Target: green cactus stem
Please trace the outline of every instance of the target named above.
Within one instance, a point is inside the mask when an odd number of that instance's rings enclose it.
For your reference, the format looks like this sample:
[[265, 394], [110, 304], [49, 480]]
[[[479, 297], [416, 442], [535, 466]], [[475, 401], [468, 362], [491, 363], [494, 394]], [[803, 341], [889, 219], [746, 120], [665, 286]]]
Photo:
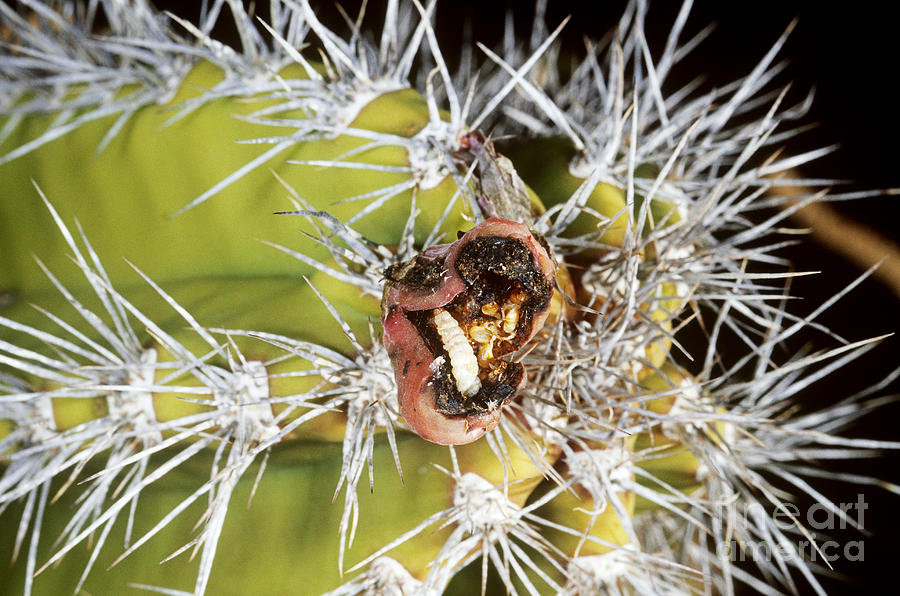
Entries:
[[[838, 340], [837, 347], [808, 353], [780, 349], [801, 329], [823, 330], [816, 318], [849, 288], [799, 318], [784, 309], [793, 272], [778, 253], [790, 208], [761, 219], [774, 176], [828, 153], [828, 148], [791, 155], [780, 147], [802, 130], [802, 112], [771, 87], [784, 35], [749, 74], [724, 88], [670, 90], [669, 75], [700, 39], [683, 39], [691, 2], [684, 3], [663, 46], [647, 41], [645, 0], [630, 2], [612, 35], [564, 69], [558, 28], [548, 29], [540, 1], [530, 37], [451, 62], [435, 36], [436, 2], [387, 0], [381, 29], [372, 29], [372, 15], [348, 20], [349, 34], [330, 30], [308, 0], [272, 0], [257, 17], [237, 0], [205, 1], [193, 22], [155, 10], [146, 0], [28, 0], [11, 5], [0, 0], [0, 446], [0, 557], [14, 562], [0, 589], [9, 593], [354, 594], [526, 593], [530, 594], [733, 593], [741, 586], [823, 591], [813, 565], [789, 550], [738, 569], [719, 546], [730, 541], [784, 545], [811, 535], [800, 518], [787, 529], [766, 515], [735, 515], [735, 507], [784, 511], [795, 495], [840, 512], [812, 483], [811, 476], [851, 479], [811, 465], [835, 456], [864, 458], [899, 445], [850, 437], [844, 422], [877, 407], [867, 389], [837, 405], [799, 412], [795, 394], [867, 352], [882, 338]], [[421, 397], [440, 383], [463, 404], [455, 411], [433, 405], [437, 425], [467, 424], [474, 387], [514, 369], [482, 438], [465, 445], [439, 446], [415, 434], [396, 345], [422, 348]], [[449, 256], [461, 237], [486, 245], [464, 273]], [[385, 305], [418, 319], [397, 339], [386, 331]], [[416, 265], [416, 289], [384, 300], [408, 262]], [[797, 205], [821, 199], [831, 181], [814, 182]], [[212, 35], [224, 23], [237, 33], [230, 46]]]

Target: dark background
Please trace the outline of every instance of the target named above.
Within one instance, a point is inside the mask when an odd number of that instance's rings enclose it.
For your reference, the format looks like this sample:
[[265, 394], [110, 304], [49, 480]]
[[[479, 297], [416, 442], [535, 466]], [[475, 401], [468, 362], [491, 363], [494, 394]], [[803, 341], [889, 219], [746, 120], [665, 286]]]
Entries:
[[[900, 174], [896, 165], [900, 118], [896, 112], [897, 96], [892, 87], [899, 57], [896, 23], [878, 2], [835, 3], [830, 8], [819, 2], [781, 2], [773, 0], [742, 2], [696, 1], [683, 40], [713, 21], [719, 24], [711, 36], [672, 73], [670, 90], [704, 72], [710, 86], [722, 85], [748, 73], [795, 17], [799, 22], [780, 55], [791, 63], [772, 85], [782, 86], [793, 81], [792, 96], [797, 100], [813, 87], [817, 95], [806, 121], [819, 126], [789, 143], [791, 153], [840, 142], [840, 150], [802, 168], [806, 176], [848, 179], [853, 182], [840, 190], [883, 189], [900, 186]], [[876, 488], [827, 483], [816, 484], [837, 503], [854, 502], [861, 491], [869, 504], [864, 525], [875, 534], [840, 533], [834, 537], [843, 544], [851, 540], [865, 540], [864, 562], [836, 561], [836, 569], [856, 579], [846, 583], [825, 581], [828, 593], [848, 593], [881, 586], [897, 567], [894, 511], [900, 499]], [[473, 38], [491, 47], [500, 41], [506, 10], [513, 9], [519, 34], [528, 35], [533, 10], [530, 3], [461, 0], [439, 2], [437, 18], [438, 38], [449, 56], [456, 55], [465, 25], [473, 27]], [[899, 330], [900, 317], [898, 298], [880, 282], [869, 279], [818, 320], [852, 341]], [[794, 261], [797, 270], [822, 271], [821, 275], [796, 279], [792, 293], [803, 298], [789, 305], [793, 313], [804, 315], [860, 275], [860, 270], [821, 246], [808, 241], [783, 253]], [[889, 338], [877, 349], [810, 389], [803, 397], [807, 405], [831, 402], [878, 380], [898, 365], [898, 338]], [[563, 44], [575, 53], [582, 49], [582, 35], [597, 39], [616, 23], [625, 5], [623, 1], [573, 2], [550, 0], [547, 20], [551, 29], [570, 13], [573, 17], [563, 35]], [[898, 197], [879, 197], [834, 205], [842, 213], [898, 241]], [[896, 441], [900, 409], [895, 403], [856, 425], [853, 435]], [[656, 1], [648, 13], [647, 30], [651, 48], [659, 52], [681, 3], [674, 1]], [[830, 464], [828, 468], [873, 475], [895, 482], [900, 481], [895, 455], [879, 459]], [[346, 31], [332, 2], [312, 2], [324, 22], [339, 32]], [[807, 345], [822, 349], [835, 346], [835, 342], [820, 334], [810, 333], [792, 343], [792, 349]], [[380, 27], [384, 1], [369, 1], [369, 24]], [[199, 4], [173, 2], [157, 3], [189, 17]], [[355, 16], [359, 1], [342, 1], [348, 13]], [[230, 34], [226, 27], [216, 34], [222, 39]]]

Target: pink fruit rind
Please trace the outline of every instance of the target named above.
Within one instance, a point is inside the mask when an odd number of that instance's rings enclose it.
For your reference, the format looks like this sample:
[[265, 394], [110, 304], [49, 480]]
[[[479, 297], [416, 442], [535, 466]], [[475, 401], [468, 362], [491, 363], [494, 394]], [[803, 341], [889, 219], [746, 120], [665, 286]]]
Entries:
[[[428, 347], [420, 332], [409, 318], [410, 313], [445, 307], [458, 298], [467, 288], [456, 266], [460, 251], [469, 243], [479, 237], [495, 237], [518, 240], [528, 248], [532, 258], [531, 266], [541, 272], [548, 287], [553, 288], [556, 267], [547, 250], [523, 224], [499, 218], [490, 218], [464, 234], [455, 243], [433, 246], [417, 256], [415, 266], [428, 273], [428, 282], [418, 285], [406, 283], [406, 278], [388, 281], [382, 306], [384, 333], [383, 341], [391, 361], [396, 382], [401, 413], [411, 429], [424, 439], [440, 444], [465, 444], [475, 441], [498, 425], [502, 416], [501, 404], [489, 411], [473, 412], [462, 415], [447, 415], [437, 409], [437, 357]], [[530, 328], [516, 337], [517, 347], [527, 342], [542, 328], [549, 311], [549, 296], [544, 305], [530, 314]], [[520, 375], [504, 403], [515, 397], [525, 384], [526, 376], [521, 365], [512, 365]]]

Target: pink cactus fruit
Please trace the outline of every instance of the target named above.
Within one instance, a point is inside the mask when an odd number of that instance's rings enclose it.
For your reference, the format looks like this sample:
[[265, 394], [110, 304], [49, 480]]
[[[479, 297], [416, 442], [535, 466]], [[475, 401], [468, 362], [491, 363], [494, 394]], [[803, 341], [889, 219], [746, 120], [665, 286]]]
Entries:
[[492, 217], [462, 235], [455, 243], [433, 246], [405, 263], [389, 268], [382, 304], [384, 342], [393, 365], [402, 415], [412, 430], [427, 440], [441, 444], [465, 444], [476, 440], [499, 424], [503, 405], [516, 396], [525, 385], [526, 373], [523, 364], [503, 359], [527, 344], [543, 326], [548, 315], [557, 270], [547, 248], [523, 224]]

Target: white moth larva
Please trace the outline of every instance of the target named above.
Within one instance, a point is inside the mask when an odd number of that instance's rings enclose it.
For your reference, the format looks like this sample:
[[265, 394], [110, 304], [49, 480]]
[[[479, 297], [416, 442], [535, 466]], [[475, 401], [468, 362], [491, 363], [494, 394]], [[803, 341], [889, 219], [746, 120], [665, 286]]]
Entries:
[[436, 308], [433, 314], [433, 319], [437, 332], [441, 339], [443, 346], [450, 358], [451, 370], [458, 390], [463, 396], [468, 397], [477, 393], [482, 386], [478, 376], [479, 368], [476, 356], [463, 331], [455, 319], [444, 308]]

